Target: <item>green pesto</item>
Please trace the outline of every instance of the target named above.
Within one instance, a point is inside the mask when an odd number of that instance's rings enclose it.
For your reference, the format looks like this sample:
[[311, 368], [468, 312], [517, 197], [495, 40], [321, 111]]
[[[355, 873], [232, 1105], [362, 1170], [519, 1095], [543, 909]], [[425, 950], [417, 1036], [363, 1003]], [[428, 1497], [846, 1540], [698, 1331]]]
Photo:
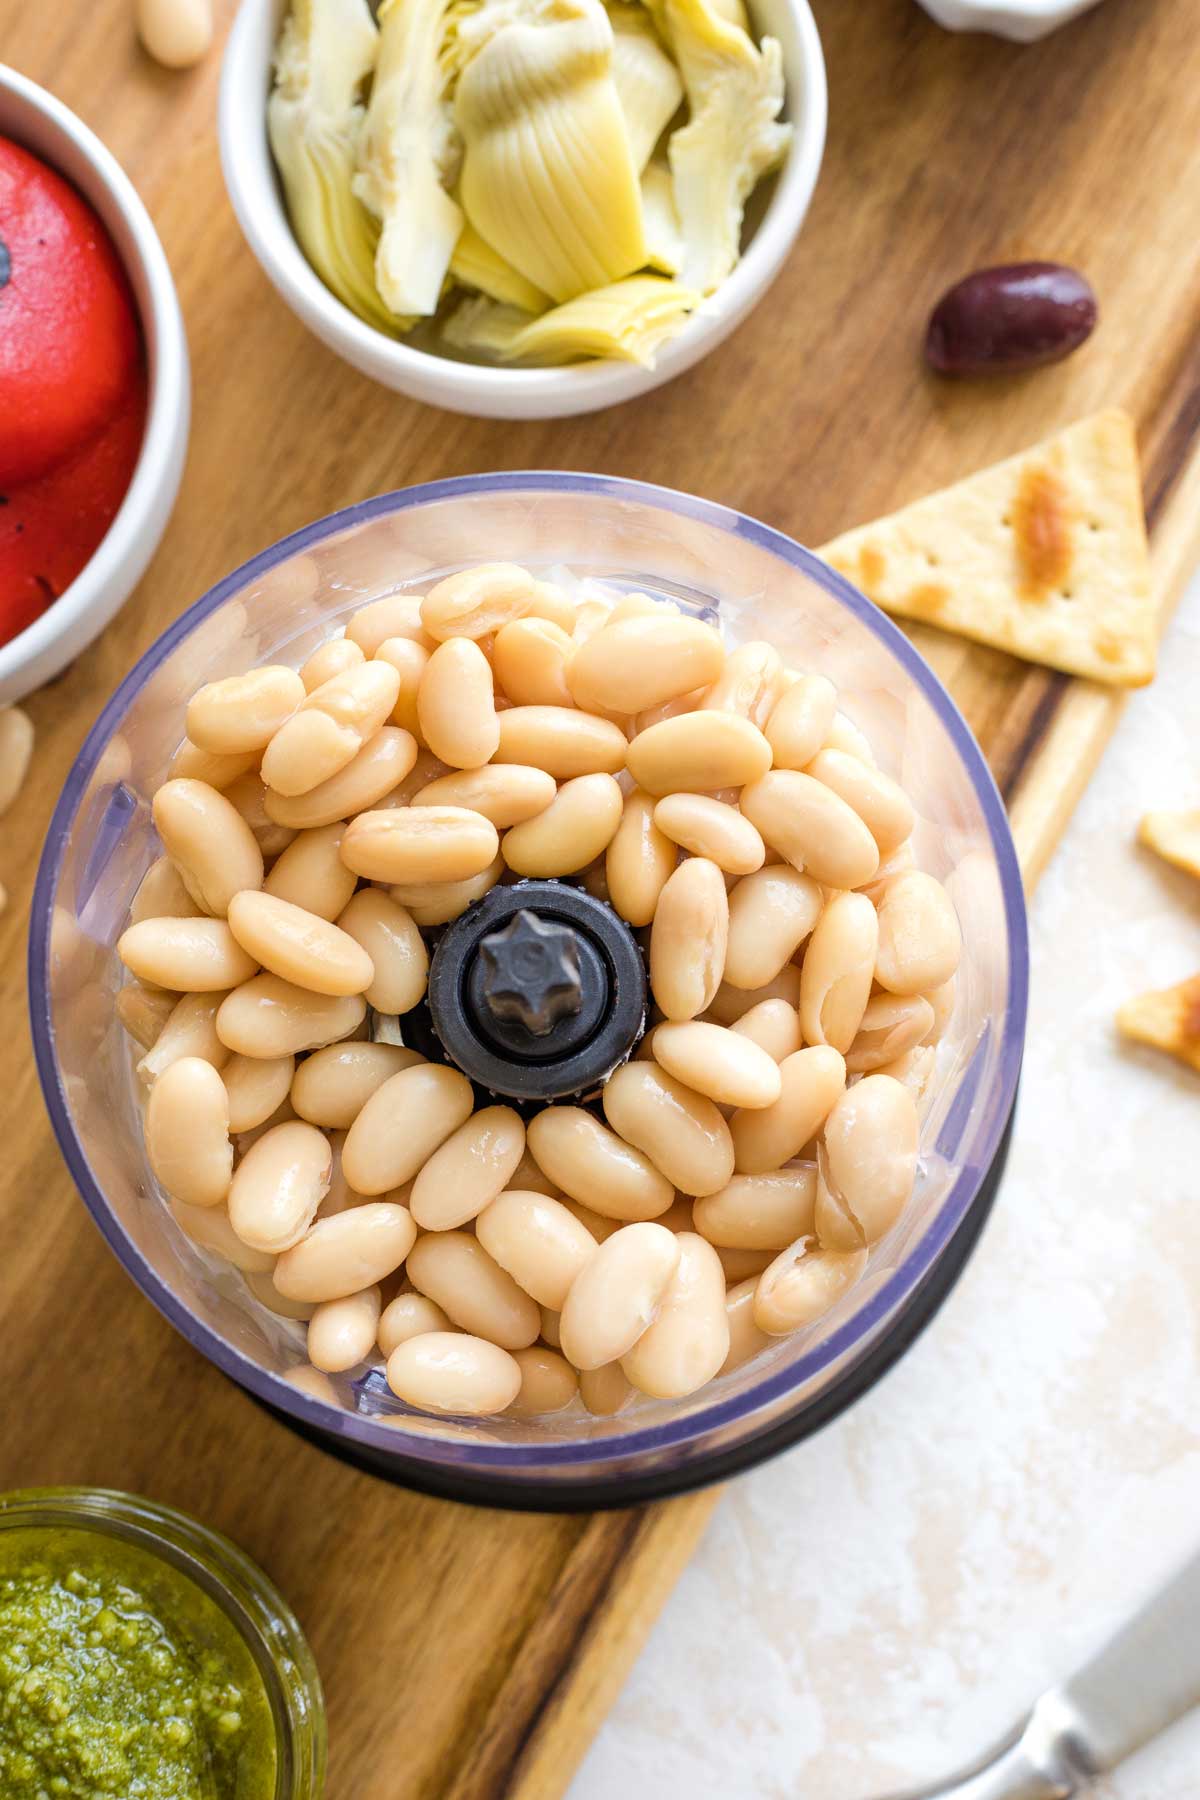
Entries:
[[0, 1532], [0, 1795], [10, 1800], [240, 1800], [273, 1800], [276, 1764], [274, 1724], [264, 1683], [241, 1636], [213, 1601], [190, 1580], [154, 1555], [92, 1530], [29, 1527]]

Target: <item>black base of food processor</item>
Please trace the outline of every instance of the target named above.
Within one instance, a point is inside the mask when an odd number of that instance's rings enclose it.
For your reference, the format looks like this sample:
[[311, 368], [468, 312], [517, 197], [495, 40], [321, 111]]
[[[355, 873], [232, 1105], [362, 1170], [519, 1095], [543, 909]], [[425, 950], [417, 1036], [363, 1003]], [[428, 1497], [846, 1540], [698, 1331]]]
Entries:
[[258, 1401], [275, 1418], [323, 1450], [349, 1464], [399, 1486], [431, 1496], [477, 1506], [514, 1511], [556, 1513], [620, 1509], [657, 1501], [728, 1479], [790, 1448], [832, 1421], [888, 1373], [939, 1310], [965, 1268], [991, 1212], [1008, 1157], [1018, 1095], [993, 1158], [966, 1216], [941, 1255], [895, 1316], [884, 1336], [855, 1364], [798, 1413], [732, 1447], [677, 1468], [659, 1468], [645, 1474], [607, 1480], [528, 1483], [410, 1461], [312, 1429], [292, 1415]]

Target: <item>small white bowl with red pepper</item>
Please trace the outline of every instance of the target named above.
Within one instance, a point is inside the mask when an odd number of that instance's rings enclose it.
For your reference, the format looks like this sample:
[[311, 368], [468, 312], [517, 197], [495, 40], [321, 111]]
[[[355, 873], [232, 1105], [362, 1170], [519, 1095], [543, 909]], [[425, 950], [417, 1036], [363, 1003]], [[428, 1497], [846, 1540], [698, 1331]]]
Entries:
[[[165, 254], [142, 202], [112, 154], [64, 104], [11, 68], [0, 66], [0, 524], [0, 703], [14, 701], [57, 674], [97, 636], [136, 586], [165, 529], [182, 475], [190, 412], [189, 367], [182, 317]], [[50, 308], [52, 357], [46, 354], [46, 308]]]

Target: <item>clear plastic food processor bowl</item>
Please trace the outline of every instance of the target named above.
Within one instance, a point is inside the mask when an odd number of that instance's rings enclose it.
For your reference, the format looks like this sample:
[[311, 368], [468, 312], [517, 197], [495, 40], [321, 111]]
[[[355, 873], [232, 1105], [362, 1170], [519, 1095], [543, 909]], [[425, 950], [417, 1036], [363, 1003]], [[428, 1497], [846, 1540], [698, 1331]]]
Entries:
[[[678, 493], [600, 476], [529, 473], [472, 477], [409, 489], [350, 508], [289, 537], [226, 578], [174, 623], [129, 674], [93, 726], [52, 818], [34, 895], [30, 952], [32, 1025], [39, 1071], [54, 1128], [71, 1173], [104, 1236], [138, 1286], [193, 1344], [237, 1382], [312, 1437], [402, 1483], [466, 1499], [537, 1508], [626, 1503], [724, 1476], [813, 1429], [886, 1367], [930, 1308], [987, 1208], [1015, 1095], [1026, 1013], [1027, 949], [1021, 881], [1002, 805], [977, 745], [945, 690], [902, 634], [850, 585], [786, 537], [733, 511]], [[405, 586], [420, 592], [437, 577], [474, 561], [503, 559], [651, 592], [719, 613], [729, 640], [768, 638], [790, 665], [825, 672], [838, 686], [844, 711], [867, 731], [882, 766], [903, 783], [918, 809], [917, 856], [953, 893], [965, 941], [955, 1011], [940, 1051], [933, 1101], [924, 1118], [916, 1195], [896, 1229], [873, 1250], [867, 1276], [833, 1313], [683, 1402], [640, 1400], [612, 1418], [593, 1418], [579, 1406], [541, 1421], [444, 1421], [408, 1414], [386, 1387], [380, 1367], [334, 1379], [341, 1405], [309, 1396], [281, 1378], [304, 1359], [303, 1327], [275, 1317], [255, 1302], [239, 1275], [182, 1236], [166, 1207], [144, 1156], [134, 1056], [112, 1008], [124, 974], [114, 949], [136, 886], [158, 851], [149, 804], [182, 737], [185, 702], [200, 684], [272, 660], [297, 665], [359, 605]]]

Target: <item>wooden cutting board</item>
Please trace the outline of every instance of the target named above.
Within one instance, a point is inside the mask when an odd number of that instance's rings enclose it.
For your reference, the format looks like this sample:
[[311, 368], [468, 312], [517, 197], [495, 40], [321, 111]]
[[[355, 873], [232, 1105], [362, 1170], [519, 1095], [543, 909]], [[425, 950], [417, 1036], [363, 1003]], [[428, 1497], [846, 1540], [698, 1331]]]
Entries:
[[[177, 511], [149, 573], [117, 622], [65, 676], [30, 702], [39, 740], [32, 782], [0, 827], [0, 869], [13, 903], [0, 925], [0, 1080], [9, 1149], [1, 1194], [0, 1485], [90, 1481], [138, 1489], [188, 1508], [241, 1541], [277, 1578], [307, 1623], [327, 1687], [331, 1736], [330, 1800], [560, 1795], [718, 1501], [713, 1494], [596, 1518], [487, 1514], [411, 1496], [343, 1467], [271, 1421], [181, 1342], [116, 1267], [75, 1197], [46, 1123], [28, 1042], [24, 996], [24, 921], [44, 829], [55, 795], [103, 698], [171, 617], [232, 566], [286, 532], [351, 501], [417, 480], [500, 467], [592, 468], [671, 484], [739, 507], [812, 544], [1026, 444], [1100, 404], [1125, 403], [1139, 420], [1159, 591], [1166, 607], [1200, 547], [1200, 185], [1200, 39], [1192, 9], [1173, 0], [1112, 0], [1036, 48], [942, 35], [909, 0], [814, 0], [831, 77], [829, 149], [810, 220], [782, 278], [734, 340], [673, 386], [614, 413], [544, 425], [474, 422], [427, 410], [370, 385], [308, 336], [269, 288], [243, 244], [222, 190], [214, 131], [218, 59], [183, 77], [155, 69], [134, 46], [129, 0], [0, 1], [0, 53], [78, 110], [121, 158], [151, 208], [179, 284], [193, 355], [195, 402], [191, 454]], [[966, 710], [1010, 804], [1026, 872], [1035, 879], [1116, 720], [1119, 698], [927, 631], [919, 641]], [[985, 262], [1032, 256], [1069, 260], [1087, 271], [1101, 296], [1102, 327], [1073, 361], [1030, 377], [957, 387], [926, 379], [917, 353], [927, 309], [947, 282]]]

